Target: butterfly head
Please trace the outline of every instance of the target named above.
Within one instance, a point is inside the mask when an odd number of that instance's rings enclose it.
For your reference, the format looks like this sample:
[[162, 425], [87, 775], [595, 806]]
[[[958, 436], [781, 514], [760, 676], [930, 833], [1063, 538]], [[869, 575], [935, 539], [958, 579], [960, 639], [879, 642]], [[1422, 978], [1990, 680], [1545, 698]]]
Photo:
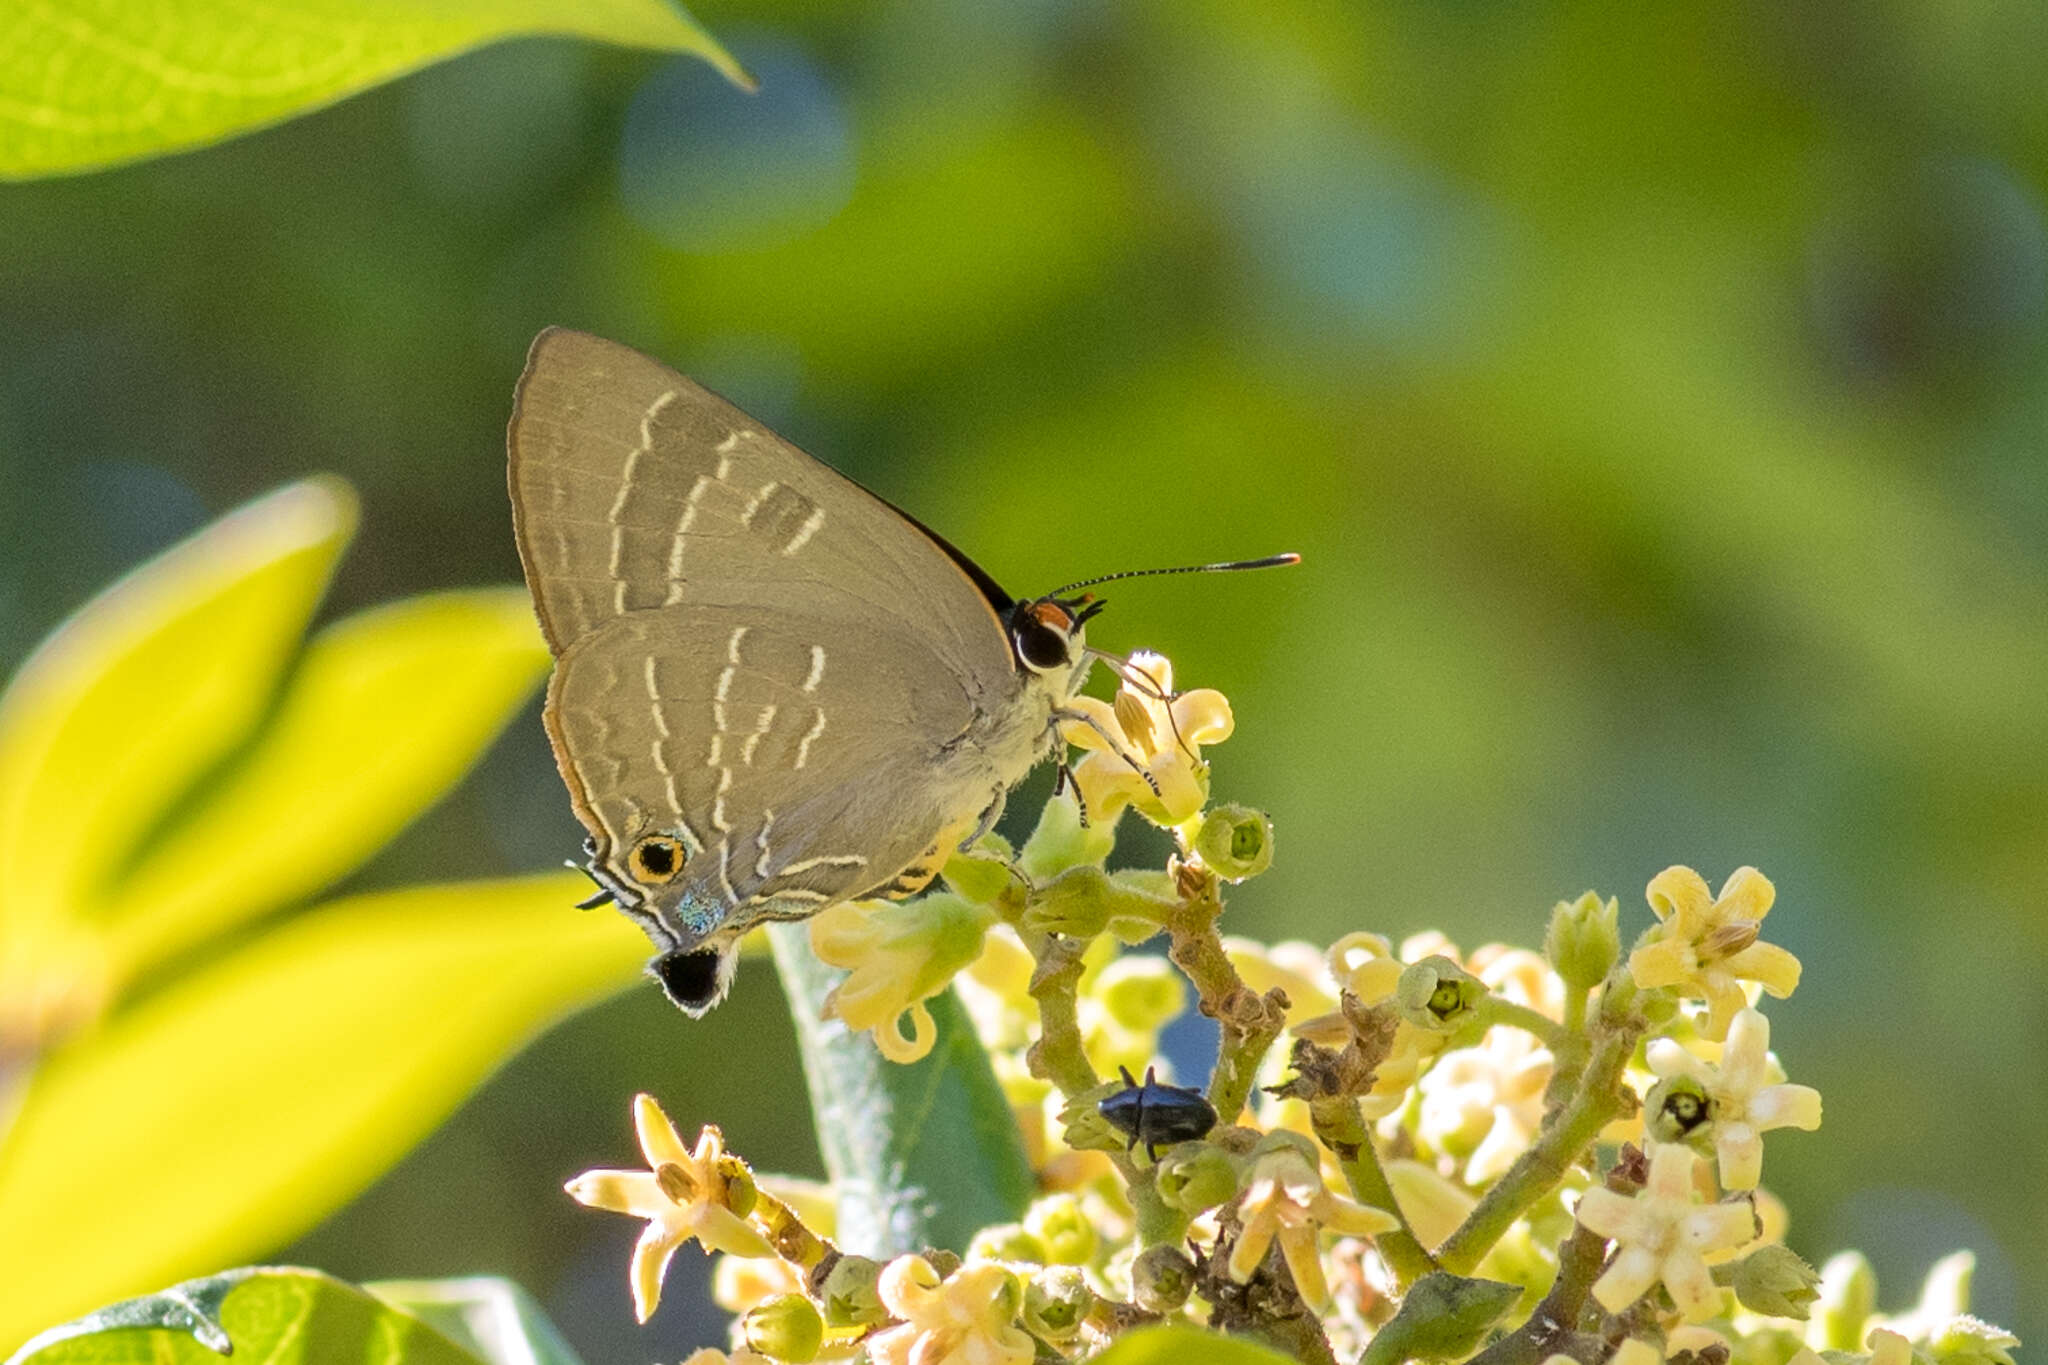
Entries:
[[609, 901], [641, 926], [659, 950], [646, 969], [673, 1003], [692, 1017], [703, 1017], [723, 999], [736, 972], [739, 934], [728, 927], [725, 907], [707, 898], [682, 875], [689, 855], [681, 839], [658, 831], [640, 836], [617, 858], [594, 839], [586, 841], [587, 862], [582, 866], [601, 889], [586, 905]]
[[1035, 674], [1050, 675], [1070, 672], [1084, 657], [1086, 622], [1107, 605], [1089, 593], [1076, 597], [1049, 596], [1018, 602], [1010, 611], [1009, 626], [1012, 649], [1021, 666]]

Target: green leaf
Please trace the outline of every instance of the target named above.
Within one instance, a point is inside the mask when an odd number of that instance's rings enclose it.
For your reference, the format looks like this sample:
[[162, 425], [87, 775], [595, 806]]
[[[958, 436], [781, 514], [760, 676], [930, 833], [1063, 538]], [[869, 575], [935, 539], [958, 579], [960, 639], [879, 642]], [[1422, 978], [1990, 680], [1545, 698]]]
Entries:
[[156, 840], [142, 864], [115, 891], [107, 914], [116, 979], [135, 979], [156, 962], [257, 914], [307, 895], [352, 870], [460, 779], [539, 682], [550, 662], [523, 589], [487, 589], [416, 597], [358, 614], [326, 630], [312, 642], [254, 748], [188, 818]]
[[372, 1282], [365, 1289], [420, 1318], [490, 1365], [582, 1365], [580, 1359], [531, 1296], [513, 1280], [482, 1276], [453, 1279]]
[[1093, 1365], [1182, 1365], [1193, 1360], [1204, 1365], [1292, 1365], [1288, 1357], [1258, 1344], [1183, 1325], [1146, 1327], [1120, 1336], [1108, 1351], [1094, 1358]]
[[35, 927], [82, 916], [169, 804], [244, 739], [267, 705], [355, 525], [355, 496], [339, 481], [310, 479], [250, 502], [127, 575], [79, 610], [31, 655], [0, 697], [0, 882], [7, 911], [0, 924], [16, 960], [31, 955], [22, 943]]
[[734, 59], [674, 0], [295, 0], [291, 4], [223, 5], [214, 0], [29, 0], [0, 10], [0, 180], [77, 172], [206, 144], [330, 104], [338, 99], [486, 43], [526, 35], [563, 35], [696, 55], [745, 88], [753, 84]]
[[932, 1051], [917, 1063], [897, 1064], [883, 1058], [870, 1038], [819, 1017], [825, 997], [844, 974], [820, 963], [810, 951], [805, 924], [770, 924], [769, 936], [796, 1026], [822, 1155], [839, 1197], [836, 1243], [849, 1252], [881, 1258], [933, 1246], [963, 1251], [974, 1233], [986, 1225], [1017, 1220], [1036, 1190], [1011, 1107], [962, 1008], [950, 988], [927, 1001], [937, 1035]]
[[577, 914], [580, 878], [557, 875], [412, 889], [342, 901], [307, 913], [183, 976], [50, 1055], [31, 1084], [0, 1157], [0, 1349], [57, 1317], [206, 1268], [247, 1259], [302, 1232], [362, 1188], [428, 1131], [542, 1024], [613, 991], [637, 973], [645, 943], [621, 916]]
[[355, 1287], [313, 1270], [249, 1267], [188, 1282], [149, 1296], [118, 1303], [36, 1336], [8, 1361], [9, 1365], [214, 1365], [226, 1356], [273, 1365], [478, 1365], [477, 1361], [427, 1324]]

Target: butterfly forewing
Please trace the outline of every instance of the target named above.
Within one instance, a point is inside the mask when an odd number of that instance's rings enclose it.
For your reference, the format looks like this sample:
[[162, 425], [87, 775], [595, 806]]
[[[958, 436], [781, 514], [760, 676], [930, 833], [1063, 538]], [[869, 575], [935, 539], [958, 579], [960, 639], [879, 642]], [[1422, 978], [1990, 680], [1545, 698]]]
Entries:
[[536, 340], [517, 394], [509, 435], [511, 492], [519, 546], [544, 630], [557, 656], [587, 632], [623, 614], [692, 602], [727, 604], [741, 591], [801, 613], [821, 587], [852, 595], [864, 617], [887, 619], [928, 650], [974, 695], [996, 695], [1011, 684], [1013, 671], [1005, 628], [983, 591], [936, 541], [881, 500], [771, 433], [718, 396], [631, 348], [581, 333], [552, 328]]

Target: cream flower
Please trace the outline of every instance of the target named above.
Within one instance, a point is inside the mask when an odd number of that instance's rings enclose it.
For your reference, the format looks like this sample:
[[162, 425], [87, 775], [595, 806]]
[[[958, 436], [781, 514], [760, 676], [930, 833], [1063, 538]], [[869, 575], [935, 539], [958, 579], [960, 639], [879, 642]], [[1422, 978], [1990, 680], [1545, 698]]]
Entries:
[[631, 1257], [630, 1282], [637, 1319], [646, 1322], [658, 1304], [662, 1278], [675, 1249], [695, 1237], [706, 1249], [762, 1258], [774, 1253], [762, 1234], [729, 1206], [728, 1180], [720, 1168], [725, 1154], [719, 1129], [708, 1124], [701, 1131], [694, 1151], [685, 1148], [669, 1119], [651, 1096], [643, 1093], [634, 1098], [634, 1117], [640, 1145], [650, 1167], [648, 1171], [588, 1170], [566, 1184], [567, 1193], [583, 1204], [650, 1220]]
[[1628, 965], [1637, 985], [1648, 990], [1671, 986], [1684, 996], [1703, 999], [1709, 1008], [1701, 1032], [1713, 1042], [1723, 1038], [1736, 1012], [1751, 1002], [1740, 982], [1752, 981], [1777, 998], [1789, 996], [1798, 984], [1802, 965], [1787, 949], [1759, 941], [1760, 922], [1772, 907], [1776, 891], [1770, 881], [1753, 867], [1738, 868], [1724, 883], [1718, 896], [1712, 895], [1705, 880], [1691, 868], [1677, 866], [1660, 873], [1647, 887], [1647, 899], [1662, 923], [1655, 939], [1631, 952]]
[[1821, 1124], [1821, 1095], [1808, 1085], [1772, 1084], [1774, 1066], [1769, 1051], [1769, 1021], [1758, 1011], [1745, 1007], [1734, 1016], [1718, 1067], [1695, 1056], [1677, 1041], [1665, 1037], [1651, 1041], [1645, 1052], [1650, 1069], [1661, 1078], [1684, 1077], [1698, 1084], [1705, 1095], [1722, 1185], [1729, 1190], [1754, 1190], [1760, 1178], [1764, 1132], [1786, 1126], [1811, 1131]]
[[1498, 1025], [1490, 1030], [1479, 1045], [1446, 1053], [1416, 1082], [1420, 1101], [1418, 1119], [1420, 1135], [1439, 1150], [1465, 1157], [1464, 1179], [1478, 1186], [1501, 1176], [1533, 1139], [1543, 1119], [1544, 1093], [1554, 1069], [1553, 1055], [1526, 1031]]
[[1749, 1203], [1701, 1204], [1693, 1178], [1700, 1158], [1680, 1144], [1661, 1144], [1651, 1150], [1646, 1188], [1631, 1197], [1598, 1186], [1585, 1192], [1578, 1201], [1578, 1222], [1616, 1243], [1613, 1258], [1591, 1293], [1609, 1312], [1620, 1312], [1661, 1280], [1687, 1321], [1703, 1321], [1718, 1312], [1722, 1300], [1705, 1257], [1710, 1252], [1749, 1241], [1755, 1233], [1755, 1216]]
[[1242, 1227], [1227, 1264], [1228, 1275], [1239, 1284], [1248, 1281], [1276, 1239], [1301, 1299], [1318, 1314], [1329, 1307], [1330, 1295], [1317, 1250], [1318, 1228], [1364, 1238], [1400, 1226], [1394, 1215], [1327, 1192], [1315, 1163], [1291, 1142], [1276, 1145], [1256, 1160], [1238, 1209]]
[[1031, 1337], [1015, 1324], [1024, 1293], [1015, 1275], [1001, 1264], [980, 1262], [963, 1265], [943, 1281], [928, 1261], [911, 1254], [891, 1261], [883, 1270], [876, 1289], [884, 1305], [902, 1323], [870, 1337], [866, 1346], [872, 1365], [1027, 1365], [1036, 1350]]
[[1074, 779], [1091, 818], [1105, 823], [1126, 804], [1134, 805], [1147, 819], [1164, 826], [1182, 825], [1200, 812], [1208, 797], [1208, 768], [1199, 755], [1202, 747], [1227, 739], [1235, 726], [1229, 703], [1220, 692], [1202, 688], [1175, 696], [1171, 663], [1159, 654], [1141, 651], [1131, 655], [1113, 703], [1085, 696], [1071, 698], [1065, 706], [1089, 719], [1063, 722], [1061, 730], [1065, 742], [1089, 751], [1073, 769]]
[[741, 1349], [728, 1353], [712, 1346], [699, 1349], [683, 1360], [682, 1365], [776, 1365], [770, 1358], [750, 1350]]
[[[823, 1017], [840, 1019], [853, 1031], [870, 1031], [884, 1057], [903, 1064], [925, 1057], [935, 1043], [935, 1026], [922, 1001], [944, 989], [956, 974], [980, 957], [985, 931], [995, 920], [995, 912], [943, 891], [900, 904], [875, 901], [842, 903], [825, 908], [809, 921], [810, 944], [818, 959], [851, 972], [827, 997]], [[912, 1021], [907, 1036], [901, 1024], [906, 1014]]]

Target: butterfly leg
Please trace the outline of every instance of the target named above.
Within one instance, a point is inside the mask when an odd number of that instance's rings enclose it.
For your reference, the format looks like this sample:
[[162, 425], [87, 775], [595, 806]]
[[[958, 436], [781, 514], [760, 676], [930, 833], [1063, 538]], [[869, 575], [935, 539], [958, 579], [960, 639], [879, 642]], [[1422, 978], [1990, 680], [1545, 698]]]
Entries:
[[982, 813], [976, 825], [958, 845], [959, 852], [968, 852], [994, 829], [1005, 808], [1007, 791], [998, 791], [991, 803]]
[[1065, 721], [1075, 721], [1086, 725], [1104, 739], [1109, 749], [1133, 769], [1146, 783], [1156, 798], [1162, 794], [1159, 784], [1140, 761], [1126, 749], [1117, 737], [1113, 735], [1092, 715], [1079, 711], [1055, 710], [1051, 716], [1055, 724]]
[[1085, 796], [1074, 778], [1071, 766], [1063, 757], [1058, 763], [1052, 796], [1056, 798], [1066, 791], [1071, 790], [1075, 800], [1080, 828], [1087, 829], [1092, 826]]

